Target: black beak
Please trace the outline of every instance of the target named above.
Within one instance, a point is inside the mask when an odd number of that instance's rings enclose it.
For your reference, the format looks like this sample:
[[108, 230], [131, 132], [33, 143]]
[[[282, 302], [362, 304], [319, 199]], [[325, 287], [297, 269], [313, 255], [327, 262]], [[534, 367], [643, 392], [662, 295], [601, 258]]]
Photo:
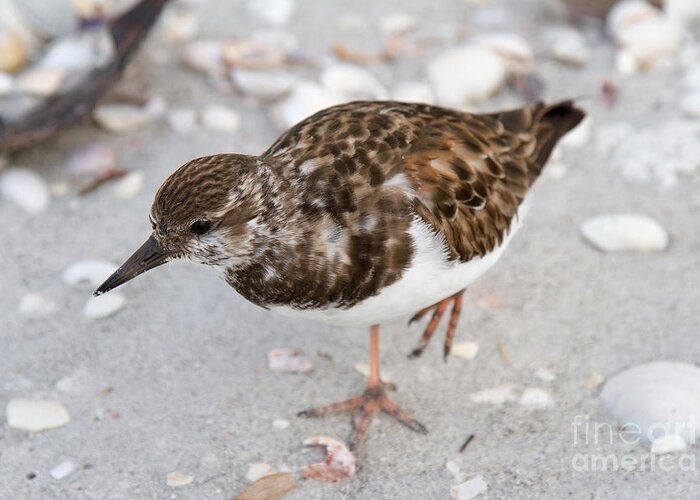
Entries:
[[143, 273], [167, 262], [169, 253], [162, 249], [154, 235], [151, 235], [145, 243], [123, 264], [94, 292], [93, 296], [98, 296], [111, 290], [121, 285]]

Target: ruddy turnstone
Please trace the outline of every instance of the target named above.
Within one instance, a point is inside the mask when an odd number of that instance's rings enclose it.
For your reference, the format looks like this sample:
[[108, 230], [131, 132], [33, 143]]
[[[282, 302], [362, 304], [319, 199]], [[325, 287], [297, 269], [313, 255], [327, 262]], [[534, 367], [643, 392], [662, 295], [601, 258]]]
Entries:
[[414, 320], [433, 310], [432, 317], [413, 355], [418, 355], [427, 344], [449, 304], [453, 303], [443, 351], [448, 355], [459, 316], [464, 289], [497, 262], [520, 223], [519, 210], [528, 191], [540, 173], [558, 140], [581, 121], [585, 114], [569, 100], [553, 104], [539, 103], [519, 109], [489, 114], [471, 114], [429, 105], [394, 102], [352, 102], [320, 111], [288, 130], [262, 155], [219, 154], [195, 159], [182, 166], [165, 181], [155, 196], [150, 215], [153, 234], [95, 293], [102, 294], [153, 268], [174, 259], [186, 258], [218, 269], [229, 284], [249, 301], [268, 309], [342, 325], [370, 326], [370, 377], [364, 394], [346, 401], [301, 412], [302, 416], [318, 416], [337, 411], [359, 410], [360, 416], [350, 443], [352, 447], [364, 438], [373, 415], [382, 410], [415, 431], [426, 432], [425, 427], [400, 409], [386, 395], [379, 374], [379, 324], [417, 311]]

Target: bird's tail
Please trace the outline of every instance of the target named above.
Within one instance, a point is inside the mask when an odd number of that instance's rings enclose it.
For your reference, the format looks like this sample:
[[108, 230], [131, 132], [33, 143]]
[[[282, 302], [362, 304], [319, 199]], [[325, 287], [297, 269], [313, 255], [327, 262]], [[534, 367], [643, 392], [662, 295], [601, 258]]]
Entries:
[[545, 164], [558, 141], [567, 133], [577, 126], [585, 117], [585, 112], [575, 106], [573, 100], [566, 100], [554, 104], [546, 105], [542, 103], [536, 104], [534, 131], [537, 137], [536, 160], [540, 168]]

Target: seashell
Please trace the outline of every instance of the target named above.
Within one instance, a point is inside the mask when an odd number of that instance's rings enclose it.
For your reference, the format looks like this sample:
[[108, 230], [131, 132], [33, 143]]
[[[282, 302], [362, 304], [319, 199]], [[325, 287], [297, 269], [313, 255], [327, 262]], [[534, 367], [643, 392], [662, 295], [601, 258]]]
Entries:
[[582, 34], [576, 30], [565, 26], [559, 26], [561, 27], [551, 28], [545, 32], [544, 40], [545, 44], [549, 49], [549, 53], [552, 58], [558, 61], [575, 66], [584, 66], [590, 59], [591, 53]]
[[16, 85], [18, 90], [25, 93], [46, 97], [57, 93], [62, 83], [67, 75], [67, 70], [60, 68], [36, 67], [20, 74], [17, 78]]
[[166, 479], [166, 484], [172, 488], [185, 486], [193, 482], [193, 476], [185, 474], [180, 472], [175, 471], [167, 474]]
[[165, 108], [165, 104], [163, 100], [159, 98], [152, 98], [142, 107], [125, 104], [105, 104], [97, 106], [94, 112], [94, 117], [98, 124], [109, 131], [117, 133], [128, 133], [145, 127], [163, 115]]
[[503, 61], [510, 73], [522, 73], [530, 71], [534, 68], [534, 54], [532, 49], [528, 42], [522, 37], [513, 33], [501, 32], [497, 32], [478, 36], [475, 40], [475, 42], [492, 50], [503, 59]]
[[700, 429], [700, 369], [693, 365], [677, 362], [664, 361], [644, 364], [628, 369], [610, 378], [603, 387], [600, 396], [607, 410], [628, 432], [639, 431], [638, 437], [653, 444], [659, 453], [685, 448], [685, 444], [694, 443]]
[[49, 203], [50, 195], [48, 187], [41, 177], [30, 170], [22, 168], [10, 168], [0, 173], [0, 197], [7, 199], [31, 214], [37, 214], [45, 210]]
[[226, 107], [218, 105], [209, 105], [202, 111], [201, 118], [201, 122], [203, 126], [211, 130], [226, 132], [232, 132], [238, 129], [240, 125], [240, 117], [237, 112]]
[[274, 469], [269, 464], [263, 463], [253, 463], [249, 465], [248, 470], [246, 474], [246, 478], [249, 482], [253, 482], [265, 476], [273, 473]]
[[168, 41], [172, 43], [181, 43], [193, 39], [199, 31], [200, 25], [200, 20], [198, 15], [194, 12], [184, 9], [173, 9], [166, 12], [164, 23], [165, 36]]
[[386, 99], [387, 93], [385, 89], [379, 81], [368, 71], [358, 66], [346, 64], [337, 64], [329, 67], [324, 70], [320, 78], [322, 85], [332, 93], [339, 96], [344, 100], [350, 101], [355, 100], [379, 100]]
[[190, 108], [175, 108], [168, 112], [166, 116], [166, 120], [168, 124], [175, 132], [186, 135], [194, 131], [197, 125], [197, 114], [195, 110]]
[[283, 419], [275, 419], [272, 424], [274, 428], [279, 430], [283, 430], [289, 427], [291, 423], [287, 420]]
[[304, 446], [322, 446], [326, 448], [327, 456], [323, 462], [310, 464], [301, 469], [305, 479], [314, 479], [326, 482], [337, 482], [341, 480], [354, 475], [356, 469], [354, 456], [344, 444], [334, 439], [324, 436], [315, 436], [304, 441]]
[[51, 300], [38, 293], [28, 293], [22, 297], [19, 305], [19, 309], [22, 314], [29, 317], [44, 317], [53, 314], [57, 308], [56, 304]]
[[233, 500], [273, 500], [280, 499], [297, 487], [297, 483], [293, 475], [285, 472], [266, 475], [249, 485], [239, 494]]
[[49, 473], [53, 479], [57, 480], [61, 480], [67, 477], [71, 474], [77, 470], [77, 465], [70, 461], [66, 461], [57, 465], [50, 469]]
[[646, 216], [631, 214], [610, 214], [595, 217], [587, 220], [581, 227], [581, 233], [584, 239], [595, 247], [605, 252], [633, 251], [642, 252], [652, 252], [665, 250], [668, 245], [668, 235], [664, 228], [656, 221]]
[[505, 385], [497, 387], [486, 389], [474, 393], [469, 396], [470, 401], [480, 403], [490, 403], [498, 405], [514, 400], [513, 390], [511, 386]]
[[294, 373], [307, 373], [313, 370], [313, 364], [309, 359], [302, 355], [300, 351], [295, 349], [281, 348], [268, 351], [268, 365], [270, 370], [279, 372]]
[[248, 9], [255, 17], [268, 24], [276, 26], [282, 26], [287, 24], [296, 10], [296, 4], [294, 0], [248, 0]]
[[481, 475], [478, 475], [462, 483], [451, 487], [451, 491], [452, 497], [456, 500], [469, 500], [477, 496], [486, 492], [488, 488], [488, 486]]
[[75, 150], [70, 153], [67, 159], [67, 167], [72, 173], [80, 175], [93, 175], [112, 170], [116, 167], [117, 159], [114, 149], [104, 144], [93, 143]]
[[466, 360], [470, 360], [474, 359], [478, 352], [479, 348], [479, 343], [468, 341], [456, 343], [452, 347], [451, 354], [455, 356]]
[[189, 68], [209, 74], [217, 75], [225, 73], [225, 66], [223, 58], [223, 44], [221, 41], [209, 40], [200, 40], [189, 44], [184, 47], [181, 54], [181, 60]]
[[142, 188], [145, 176], [143, 172], [139, 171], [132, 171], [117, 181], [114, 186], [112, 193], [115, 198], [122, 199], [126, 199], [134, 197]]
[[452, 474], [456, 481], [462, 481], [464, 478], [459, 466], [456, 462], [450, 460], [446, 462], [445, 467], [448, 471]]
[[6, 420], [9, 427], [16, 429], [32, 432], [38, 432], [64, 426], [70, 422], [71, 418], [65, 406], [59, 403], [40, 400], [13, 399], [8, 402], [6, 409]]
[[688, 445], [684, 438], [676, 434], [667, 434], [656, 438], [652, 442], [650, 451], [655, 454], [665, 454], [678, 452], [686, 450]]
[[549, 392], [544, 389], [538, 388], [525, 388], [520, 398], [519, 403], [522, 406], [537, 409], [544, 409], [553, 406], [554, 402]]
[[223, 61], [227, 64], [234, 67], [241, 67], [256, 70], [262, 70], [274, 68], [281, 65], [285, 60], [286, 56], [284, 52], [277, 47], [269, 44], [253, 40], [235, 40], [224, 42], [222, 46], [222, 53]]
[[88, 70], [105, 65], [111, 61], [114, 54], [114, 45], [113, 40], [106, 31], [100, 31], [78, 36], [66, 37], [54, 40], [48, 47], [37, 64], [44, 68], [56, 68], [73, 71]]
[[112, 293], [90, 298], [84, 306], [83, 313], [85, 317], [93, 319], [102, 319], [113, 315], [124, 307], [126, 303], [126, 300], [124, 296], [116, 292], [112, 292]]
[[17, 33], [1, 30], [0, 33], [0, 71], [14, 73], [23, 67], [27, 61], [27, 48], [23, 39]]
[[340, 103], [344, 100], [329, 90], [316, 84], [317, 83], [306, 81], [301, 81], [294, 85], [288, 98], [280, 104], [276, 111], [278, 119], [284, 127], [290, 127], [314, 113], [323, 109]]
[[387, 15], [380, 19], [379, 24], [380, 29], [385, 36], [396, 36], [404, 34], [415, 29], [418, 25], [419, 20], [417, 16], [405, 13], [398, 12]]
[[241, 68], [238, 68], [231, 71], [231, 77], [235, 84], [239, 88], [244, 92], [264, 100], [273, 100], [288, 92], [292, 87], [296, 80], [295, 76], [289, 73], [281, 71], [254, 71]]
[[64, 270], [61, 277], [64, 284], [79, 289], [88, 290], [92, 290], [97, 287], [106, 279], [117, 270], [117, 266], [109, 262], [97, 260], [84, 260], [73, 263]]
[[483, 100], [496, 93], [504, 84], [507, 74], [506, 64], [494, 51], [487, 47], [473, 44], [469, 44], [450, 49], [440, 55], [428, 65], [427, 74], [435, 91], [438, 102], [443, 104], [457, 106]]
[[404, 102], [409, 102], [426, 103], [430, 104], [434, 102], [434, 95], [429, 85], [422, 82], [403, 82], [398, 84], [393, 93], [393, 99]]

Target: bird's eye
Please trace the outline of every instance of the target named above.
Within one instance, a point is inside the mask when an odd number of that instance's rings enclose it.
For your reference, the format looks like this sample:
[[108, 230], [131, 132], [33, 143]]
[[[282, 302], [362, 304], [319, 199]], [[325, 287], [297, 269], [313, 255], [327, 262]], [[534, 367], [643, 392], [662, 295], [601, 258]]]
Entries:
[[195, 234], [202, 235], [208, 232], [211, 226], [211, 222], [206, 219], [201, 219], [196, 221], [191, 225], [191, 229]]

